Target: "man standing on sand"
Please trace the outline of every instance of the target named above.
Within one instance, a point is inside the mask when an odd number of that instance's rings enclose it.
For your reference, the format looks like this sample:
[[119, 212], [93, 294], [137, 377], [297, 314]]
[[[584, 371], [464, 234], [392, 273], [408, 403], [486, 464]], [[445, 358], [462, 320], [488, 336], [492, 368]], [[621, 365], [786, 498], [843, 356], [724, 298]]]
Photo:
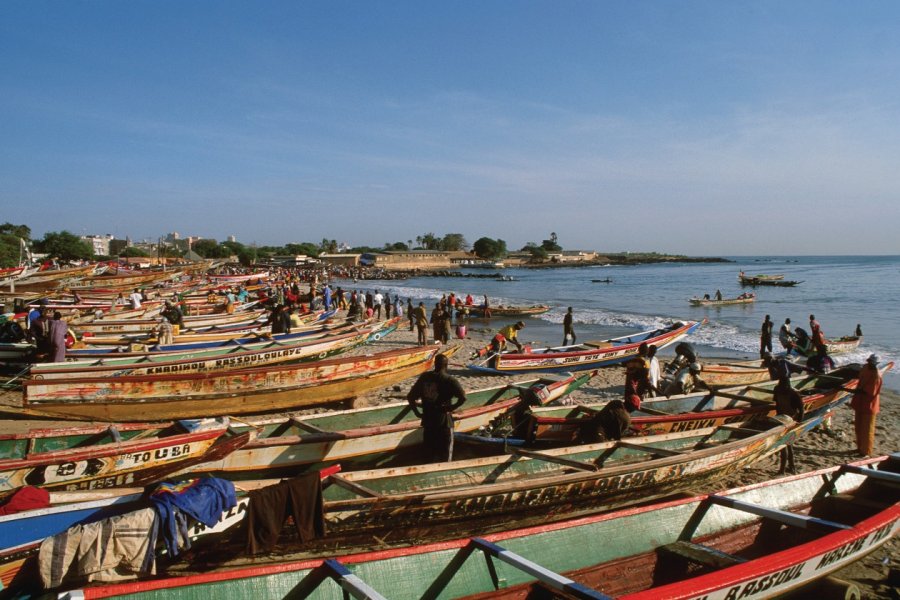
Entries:
[[573, 308], [569, 307], [563, 321], [564, 334], [563, 347], [569, 344], [568, 340], [571, 336], [571, 344], [575, 345], [576, 337], [573, 326]]
[[[786, 415], [798, 422], [802, 421], [804, 416], [804, 407], [802, 397], [792, 386], [788, 377], [781, 377], [773, 390], [773, 397], [777, 415]], [[784, 445], [780, 452], [780, 465], [779, 474], [784, 475], [789, 469], [790, 473], [796, 473], [794, 461], [793, 447], [792, 442]]]
[[763, 358], [766, 352], [771, 353], [773, 349], [772, 344], [772, 332], [774, 324], [771, 320], [770, 315], [766, 314], [761, 328], [760, 347], [760, 358]]
[[68, 327], [66, 321], [62, 319], [61, 313], [57, 310], [53, 315], [53, 320], [48, 321], [48, 327], [49, 353], [48, 362], [65, 362], [66, 346], [66, 336], [68, 332]]
[[382, 313], [382, 306], [384, 299], [383, 295], [376, 289], [373, 299], [373, 305], [374, 315], [379, 319], [381, 319]]
[[878, 366], [878, 357], [872, 353], [868, 358], [859, 375], [859, 382], [851, 401], [851, 406], [855, 413], [854, 421], [857, 444], [857, 453], [862, 457], [873, 455], [876, 416], [880, 409], [880, 392], [882, 385], [882, 378]]
[[448, 358], [440, 353], [435, 358], [434, 370], [422, 374], [413, 386], [407, 396], [407, 400], [413, 412], [420, 418], [423, 429], [423, 440], [428, 460], [432, 462], [452, 461], [453, 439], [453, 425], [452, 412], [466, 402], [466, 394], [459, 382], [447, 372]]

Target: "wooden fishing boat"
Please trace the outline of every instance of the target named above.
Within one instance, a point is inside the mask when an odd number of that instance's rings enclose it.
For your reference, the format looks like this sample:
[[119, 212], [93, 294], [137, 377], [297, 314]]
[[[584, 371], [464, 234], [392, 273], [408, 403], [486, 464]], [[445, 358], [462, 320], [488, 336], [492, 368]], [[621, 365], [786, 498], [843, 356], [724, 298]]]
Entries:
[[756, 295], [752, 293], [743, 294], [734, 298], [725, 298], [721, 300], [694, 297], [689, 299], [689, 303], [694, 306], [722, 306], [744, 304], [749, 304], [756, 301]]
[[428, 536], [445, 536], [451, 531], [479, 534], [516, 525], [542, 523], [643, 502], [689, 489], [735, 472], [773, 452], [818, 424], [830, 407], [825, 407], [802, 423], [773, 421], [760, 430], [723, 426], [693, 431], [540, 451], [513, 449], [510, 454], [412, 467], [345, 472], [324, 489], [324, 515], [331, 543], [338, 538], [358, 539], [390, 532], [395, 541], [407, 534], [418, 540]]
[[[799, 424], [775, 424], [762, 431], [723, 427], [682, 434], [644, 438], [631, 442], [620, 442], [535, 452], [516, 451], [511, 455], [413, 467], [359, 471], [330, 475], [323, 484], [323, 513], [328, 534], [322, 539], [305, 542], [301, 550], [307, 556], [334, 556], [336, 547], [345, 551], [370, 546], [374, 535], [382, 544], [399, 545], [414, 543], [422, 539], [451, 539], [455, 535], [479, 535], [524, 526], [541, 525], [667, 496], [733, 472], [769, 454], [821, 420], [815, 419]], [[208, 536], [218, 557], [234, 554], [223, 536]], [[240, 513], [223, 518], [223, 525], [234, 527], [244, 516]], [[204, 557], [202, 570], [208, 572], [210, 556]], [[261, 560], [253, 559], [257, 569]]]
[[[490, 312], [492, 317], [516, 317], [533, 316], [543, 314], [549, 311], [552, 307], [545, 305], [521, 306], [509, 306], [499, 305], [490, 307]], [[477, 317], [484, 317], [484, 307], [477, 305], [466, 305], [464, 308], [468, 310], [470, 316]]]
[[739, 281], [741, 285], [748, 286], [765, 286], [788, 287], [794, 287], [803, 281], [785, 280], [778, 280], [765, 278], [761, 278], [754, 276], [739, 276]]
[[17, 280], [15, 284], [17, 289], [22, 291], [31, 290], [40, 290], [53, 289], [63, 282], [74, 279], [79, 279], [93, 272], [96, 266], [92, 264], [86, 266], [49, 270], [38, 271], [30, 275]]
[[763, 366], [760, 360], [749, 360], [724, 363], [703, 364], [700, 377], [707, 386], [714, 389], [719, 388], [754, 384], [769, 381], [771, 378], [767, 367]]
[[[79, 325], [89, 323], [98, 323], [102, 321], [115, 319], [116, 320], [148, 319], [156, 317], [161, 311], [163, 307], [160, 303], [154, 306], [144, 305], [139, 309], [121, 308], [117, 311], [111, 312], [111, 306], [97, 306], [91, 309], [77, 308], [59, 308], [47, 307], [55, 310], [68, 311], [68, 317], [66, 312], [63, 312], [63, 317], [69, 324], [77, 329]], [[103, 313], [98, 316], [97, 312]]]
[[0, 286], [5, 286], [17, 280], [25, 278], [37, 272], [37, 267], [17, 266], [19, 267], [0, 268]]
[[155, 284], [177, 279], [184, 274], [179, 271], [160, 272], [140, 272], [124, 275], [110, 275], [104, 274], [85, 277], [74, 286], [68, 286], [69, 292], [87, 292], [97, 289], [101, 289], [122, 291], [133, 288], [147, 286], [151, 287]]
[[[640, 408], [631, 414], [631, 435], [654, 435], [743, 422], [775, 415], [773, 392], [776, 382], [771, 381], [767, 383], [730, 388], [712, 392], [703, 392], [666, 398], [651, 398], [642, 402]], [[520, 419], [519, 423], [497, 423], [497, 429], [512, 429], [512, 435], [523, 438], [526, 444], [569, 444], [590, 438], [596, 439], [597, 425], [594, 419], [603, 404], [559, 407], [537, 407], [530, 410], [527, 419]], [[861, 365], [849, 365], [825, 375], [815, 375], [793, 378], [792, 385], [801, 395], [806, 413], [811, 415], [823, 408], [845, 402], [858, 385], [858, 375]], [[892, 362], [882, 367], [882, 374], [894, 367]]]
[[[46, 538], [65, 531], [75, 525], [91, 523], [122, 514], [148, 507], [147, 489], [139, 488], [110, 488], [112, 489], [77, 491], [49, 491], [50, 507], [28, 510], [8, 515], [0, 515], [0, 590], [15, 589], [21, 593], [34, 589], [35, 581], [28, 577], [29, 569], [25, 568], [26, 562], [37, 557], [41, 542]], [[235, 490], [238, 496], [238, 505], [223, 514], [219, 523], [213, 529], [196, 522], [188, 526], [187, 533], [192, 541], [223, 531], [243, 518], [247, 505], [246, 493], [279, 483], [277, 478], [235, 482]], [[319, 474], [322, 479], [341, 471], [338, 465], [320, 470]]]
[[431, 598], [534, 598], [538, 597], [619, 598], [625, 600], [770, 598], [809, 585], [882, 547], [900, 530], [900, 455], [865, 460], [725, 491], [662, 502], [556, 523], [544, 523], [474, 538], [464, 537], [444, 542], [300, 560], [269, 565], [255, 564], [242, 568], [84, 588], [68, 596], [88, 599], [126, 597], [136, 600], [251, 597], [264, 589], [267, 599], [306, 597], [322, 600], [340, 600], [350, 595], [373, 600]]
[[27, 380], [23, 384], [23, 409], [74, 419], [87, 419], [111, 422], [126, 422], [275, 412], [349, 399], [372, 390], [387, 386], [424, 372], [430, 367], [436, 354], [443, 349], [439, 344], [393, 350], [379, 353], [298, 364], [188, 374]]
[[0, 362], [10, 364], [14, 364], [25, 365], [34, 361], [37, 349], [34, 344], [27, 342], [2, 342], [0, 345]]
[[784, 279], [785, 275], [783, 274], [764, 274], [746, 275], [742, 270], [738, 277], [747, 277], [760, 280], [767, 281], [779, 281]]
[[139, 376], [163, 374], [208, 372], [323, 359], [348, 351], [367, 342], [375, 328], [366, 328], [353, 332], [313, 339], [301, 338], [299, 342], [291, 344], [274, 341], [261, 342], [256, 344], [195, 351], [177, 358], [170, 353], [148, 354], [137, 357], [114, 358], [95, 360], [74, 361], [62, 363], [37, 363], [32, 366], [29, 373], [30, 379], [60, 379], [69, 378]]
[[[339, 461], [345, 470], [349, 464], [357, 465], [387, 458], [392, 462], [397, 452], [422, 445], [422, 431], [419, 418], [411, 411], [408, 403], [404, 401], [371, 407], [287, 418], [281, 417], [235, 421], [231, 424], [234, 431], [256, 430], [256, 438], [241, 449], [218, 461], [192, 466], [189, 471], [226, 473], [230, 476], [264, 471], [267, 476], [272, 476], [271, 471], [288, 468], [295, 474], [298, 467], [316, 468]], [[467, 402], [453, 413], [454, 430], [458, 432], [473, 431], [487, 426], [500, 415], [520, 405], [523, 401], [544, 404], [559, 400], [588, 382], [597, 372], [593, 371], [576, 376], [542, 378], [466, 392]]]
[[263, 342], [277, 341], [283, 343], [295, 343], [303, 339], [312, 339], [354, 331], [361, 324], [345, 320], [337, 323], [327, 322], [306, 326], [301, 329], [293, 328], [291, 333], [274, 334], [256, 329], [244, 330], [242, 336], [210, 334], [208, 340], [198, 334], [185, 334], [181, 337], [175, 336], [176, 344], [158, 345], [155, 340], [146, 340], [116, 345], [102, 345], [95, 347], [74, 348], [67, 350], [67, 358], [78, 359], [90, 358], [96, 359], [146, 356], [148, 353], [155, 355], [163, 353], [190, 354], [195, 351], [210, 349], [254, 345]]
[[[218, 343], [234, 340], [241, 341], [256, 341], [261, 337], [274, 337], [270, 327], [258, 321], [240, 323], [216, 325], [173, 335], [174, 344], [160, 347], [165, 348], [176, 346], [180, 349], [187, 349], [189, 344], [193, 348], [214, 346]], [[96, 334], [85, 332], [80, 342], [95, 348], [75, 348], [73, 352], [67, 351], [67, 355], [75, 356], [85, 354], [110, 352], [109, 347], [118, 347], [139, 344], [150, 346], [154, 348], [158, 347], [157, 336], [148, 333]], [[316, 334], [331, 326], [324, 320], [320, 320], [292, 328], [290, 334], [274, 334], [277, 335], [291, 335], [299, 337]], [[329, 311], [332, 315], [335, 311]]]
[[225, 435], [229, 424], [227, 419], [208, 419], [197, 421], [184, 421], [163, 426], [146, 424], [121, 424], [114, 426], [81, 426], [41, 429], [34, 429], [22, 434], [0, 434], [0, 498], [25, 485], [54, 489], [75, 490], [144, 485], [205, 460], [216, 460], [245, 444], [255, 435], [255, 431]]
[[[159, 324], [158, 319], [103, 319], [79, 324], [75, 327], [79, 332], [90, 332], [98, 336], [103, 334], [120, 333], [143, 333], [151, 336]], [[265, 319], [265, 310], [254, 310], [253, 311], [237, 312], [230, 314], [220, 314], [193, 316], [183, 317], [184, 326], [183, 331], [198, 330], [215, 326], [256, 324]]]
[[246, 282], [254, 280], [264, 280], [268, 279], [270, 275], [269, 271], [254, 272], [256, 273], [233, 275], [228, 275], [208, 274], [207, 277], [213, 283], [227, 284], [231, 285], [232, 284]]
[[524, 353], [513, 352], [490, 355], [467, 364], [468, 368], [476, 371], [494, 373], [563, 372], [609, 366], [624, 362], [637, 355], [638, 349], [641, 343], [654, 344], [660, 349], [676, 342], [693, 332], [707, 320], [699, 321], [677, 322], [666, 328], [657, 329], [597, 342], [588, 342], [576, 345], [537, 349]]
[[850, 352], [856, 350], [863, 340], [863, 336], [845, 336], [839, 338], [827, 340], [826, 348], [829, 354], [837, 354]]
[[[826, 340], [826, 350], [829, 355], [852, 352], [858, 348], [862, 341], [862, 336], [846, 336], [841, 338]], [[787, 354], [808, 358], [817, 354], [817, 349], [812, 345], [811, 340], [807, 339], [804, 346], [799, 343], [795, 343]]]

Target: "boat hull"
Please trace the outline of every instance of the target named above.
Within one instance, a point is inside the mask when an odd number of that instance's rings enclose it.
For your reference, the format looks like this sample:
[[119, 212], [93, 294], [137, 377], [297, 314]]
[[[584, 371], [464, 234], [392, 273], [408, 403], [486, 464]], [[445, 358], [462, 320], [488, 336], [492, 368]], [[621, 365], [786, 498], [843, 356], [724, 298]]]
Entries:
[[367, 356], [342, 358], [292, 365], [209, 373], [136, 377], [84, 378], [57, 380], [27, 380], [24, 384], [24, 407], [45, 414], [74, 418], [118, 422], [162, 420], [275, 412], [349, 399], [378, 388], [385, 387], [421, 373], [430, 367], [440, 345], [397, 350]]
[[571, 350], [554, 348], [526, 353], [506, 353], [492, 356], [480, 362], [473, 362], [466, 366], [472, 370], [495, 374], [549, 372], [559, 373], [610, 366], [624, 362], [636, 356], [641, 343], [655, 344], [659, 349], [673, 344], [695, 331], [704, 322], [691, 322], [677, 324], [665, 330], [656, 330], [610, 340], [586, 350], [581, 347]]

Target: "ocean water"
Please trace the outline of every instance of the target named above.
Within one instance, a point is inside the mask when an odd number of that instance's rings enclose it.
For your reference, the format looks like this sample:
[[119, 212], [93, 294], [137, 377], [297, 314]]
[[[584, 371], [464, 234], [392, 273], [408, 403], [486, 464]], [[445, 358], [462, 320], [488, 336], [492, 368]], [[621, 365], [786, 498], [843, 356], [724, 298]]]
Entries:
[[[814, 313], [828, 338], [851, 335], [860, 323], [865, 337], [857, 352], [834, 355], [835, 363], [860, 362], [874, 352], [884, 361], [897, 361], [900, 356], [900, 256], [832, 256], [770, 257], [728, 257], [729, 263], [689, 263], [535, 269], [503, 269], [502, 275], [515, 277], [515, 281], [469, 278], [414, 278], [402, 281], [362, 281], [348, 287], [381, 291], [425, 301], [430, 310], [443, 293], [472, 294], [478, 304], [486, 293], [494, 304], [548, 304], [554, 308], [540, 317], [528, 318], [520, 339], [542, 346], [562, 344], [562, 319], [568, 306], [573, 307], [577, 340], [603, 339], [669, 324], [674, 320], [698, 320], [706, 317], [709, 322], [688, 339], [697, 346], [702, 357], [758, 358], [760, 327], [767, 313], [775, 323], [775, 347], [778, 351], [777, 331], [786, 318], [808, 331], [808, 316]], [[689, 297], [713, 294], [720, 289], [724, 297], [734, 297], [745, 291], [754, 291], [758, 298], [756, 303], [712, 308], [690, 306]], [[803, 282], [795, 287], [741, 287], [737, 274], [742, 270], [749, 274], [783, 274], [785, 279]], [[900, 391], [900, 364], [885, 377], [885, 387]], [[498, 328], [507, 322], [496, 317], [489, 322], [477, 319], [472, 325]], [[592, 283], [592, 279], [608, 279], [613, 283]]]

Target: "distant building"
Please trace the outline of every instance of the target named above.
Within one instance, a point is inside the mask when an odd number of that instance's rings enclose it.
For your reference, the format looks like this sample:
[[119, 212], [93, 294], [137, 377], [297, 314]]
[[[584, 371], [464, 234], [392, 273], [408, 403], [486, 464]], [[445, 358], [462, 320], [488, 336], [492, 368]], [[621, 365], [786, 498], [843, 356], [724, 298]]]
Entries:
[[86, 235], [80, 236], [82, 240], [89, 242], [92, 246], [93, 252], [95, 255], [106, 256], [110, 256], [110, 242], [115, 238], [111, 233], [106, 235]]
[[316, 262], [317, 259], [301, 254], [299, 255], [288, 255], [274, 256], [266, 262], [271, 266], [290, 267], [295, 267], [304, 266]]
[[564, 250], [559, 257], [559, 262], [582, 262], [596, 260], [598, 256], [597, 251], [573, 250]]
[[390, 251], [367, 253], [362, 254], [360, 258], [360, 264], [373, 266], [391, 270], [426, 269], [444, 269], [453, 267], [450, 258], [451, 253], [442, 251], [422, 250], [411, 250], [409, 251]]
[[321, 254], [318, 256], [318, 260], [324, 263], [334, 265], [354, 267], [360, 265], [361, 254], [345, 253], [340, 253], [336, 254]]

